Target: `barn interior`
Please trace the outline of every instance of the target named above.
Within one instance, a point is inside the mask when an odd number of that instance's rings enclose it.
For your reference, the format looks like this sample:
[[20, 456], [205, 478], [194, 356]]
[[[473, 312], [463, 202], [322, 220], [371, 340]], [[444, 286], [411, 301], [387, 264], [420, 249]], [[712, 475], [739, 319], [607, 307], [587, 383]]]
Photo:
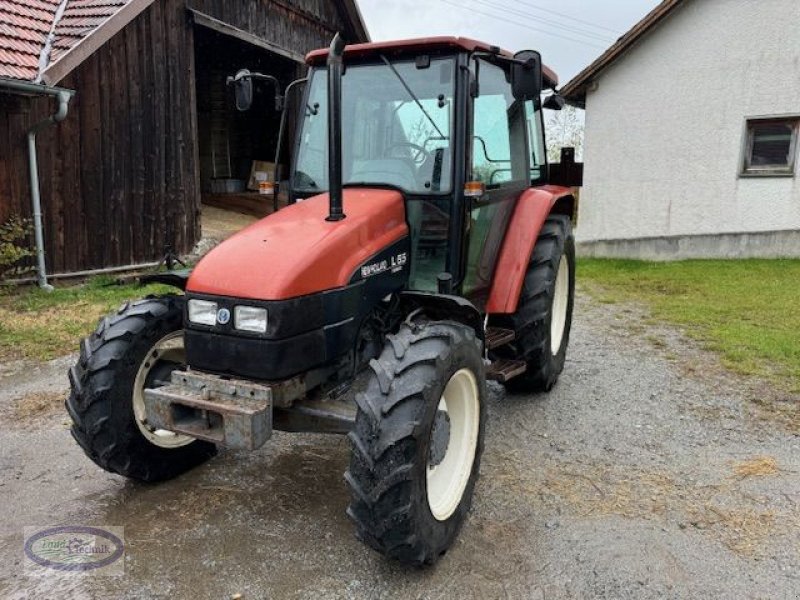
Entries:
[[[250, 110], [243, 112], [236, 110], [233, 87], [226, 84], [226, 79], [243, 68], [277, 77], [283, 94], [287, 85], [301, 74], [303, 69], [297, 62], [261, 47], [202, 26], [195, 26], [195, 69], [200, 180], [203, 204], [235, 210], [257, 216], [268, 214], [273, 208], [272, 196], [259, 195], [258, 182], [253, 179], [254, 170], [268, 173], [269, 179], [273, 182], [275, 156], [281, 113], [275, 105], [275, 86], [265, 81], [255, 82], [253, 103]], [[295, 121], [289, 117], [277, 176], [288, 173], [287, 162]], [[293, 113], [291, 103], [287, 117]]]

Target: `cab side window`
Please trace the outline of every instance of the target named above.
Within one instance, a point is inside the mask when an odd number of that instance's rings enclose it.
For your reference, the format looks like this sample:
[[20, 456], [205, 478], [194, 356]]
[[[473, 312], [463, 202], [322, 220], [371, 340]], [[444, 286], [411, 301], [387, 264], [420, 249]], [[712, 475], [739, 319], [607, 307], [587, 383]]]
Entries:
[[546, 176], [547, 162], [547, 157], [544, 136], [542, 115], [540, 102], [535, 103], [531, 100], [525, 102], [526, 125], [526, 129], [528, 137], [528, 145], [531, 154], [530, 159], [530, 179], [532, 183], [542, 180]]
[[506, 71], [500, 67], [481, 60], [479, 71], [479, 96], [474, 100], [473, 111], [473, 143], [471, 181], [482, 181], [488, 190], [506, 184], [527, 182], [529, 178], [525, 158], [525, 149], [526, 121], [522, 105], [513, 98]]
[[469, 213], [467, 257], [463, 289], [466, 294], [478, 293], [489, 287], [507, 226], [520, 192], [530, 185], [526, 145], [527, 122], [524, 103], [514, 99], [506, 69], [481, 60], [478, 70], [478, 96], [473, 101], [471, 181], [480, 181], [485, 185], [486, 193], [479, 199], [471, 199]]

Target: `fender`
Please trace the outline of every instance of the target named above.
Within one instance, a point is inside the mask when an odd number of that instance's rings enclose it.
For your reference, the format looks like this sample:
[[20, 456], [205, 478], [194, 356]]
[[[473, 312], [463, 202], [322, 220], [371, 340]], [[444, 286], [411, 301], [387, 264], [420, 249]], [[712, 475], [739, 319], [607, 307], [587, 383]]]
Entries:
[[505, 239], [499, 255], [492, 284], [486, 306], [486, 312], [490, 314], [510, 314], [516, 311], [524, 279], [535, 244], [545, 221], [551, 213], [565, 214], [573, 218], [575, 201], [570, 188], [552, 185], [546, 185], [526, 190], [520, 195], [509, 223]]
[[468, 300], [462, 297], [431, 292], [413, 291], [402, 291], [400, 295], [401, 306], [409, 313], [417, 308], [422, 308], [429, 317], [439, 320], [453, 320], [473, 328], [478, 338], [483, 342], [485, 338], [482, 315], [478, 309]]
[[188, 280], [191, 274], [191, 269], [176, 270], [145, 274], [137, 278], [138, 285], [145, 285], [153, 283], [158, 283], [174, 287], [181, 290], [185, 291]]

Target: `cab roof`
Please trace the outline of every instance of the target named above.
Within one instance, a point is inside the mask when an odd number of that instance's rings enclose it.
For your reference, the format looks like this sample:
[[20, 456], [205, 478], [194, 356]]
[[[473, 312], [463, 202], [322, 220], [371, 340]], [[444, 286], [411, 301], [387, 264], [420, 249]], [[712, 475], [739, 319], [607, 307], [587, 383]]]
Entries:
[[[464, 37], [441, 36], [441, 37], [418, 38], [346, 45], [344, 50], [345, 58], [359, 58], [381, 53], [395, 55], [428, 51], [461, 51], [472, 52], [476, 51], [495, 52], [503, 56], [512, 57], [513, 53], [484, 42]], [[328, 55], [328, 49], [324, 48], [309, 52], [306, 56], [306, 62], [310, 65], [320, 65], [325, 63]], [[551, 69], [543, 64], [544, 88], [556, 87], [558, 83], [558, 75]]]

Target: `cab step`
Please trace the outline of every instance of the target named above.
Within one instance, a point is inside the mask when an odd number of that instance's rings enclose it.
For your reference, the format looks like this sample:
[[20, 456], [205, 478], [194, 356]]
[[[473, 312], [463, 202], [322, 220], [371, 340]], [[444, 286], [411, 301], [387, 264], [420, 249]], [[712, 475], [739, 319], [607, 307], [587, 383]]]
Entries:
[[526, 362], [522, 360], [506, 359], [499, 359], [490, 364], [486, 372], [486, 379], [504, 383], [519, 375], [523, 374], [527, 369]]
[[515, 338], [515, 333], [513, 330], [496, 327], [488, 327], [485, 331], [485, 342], [487, 349], [491, 350], [502, 346], [512, 342]]

